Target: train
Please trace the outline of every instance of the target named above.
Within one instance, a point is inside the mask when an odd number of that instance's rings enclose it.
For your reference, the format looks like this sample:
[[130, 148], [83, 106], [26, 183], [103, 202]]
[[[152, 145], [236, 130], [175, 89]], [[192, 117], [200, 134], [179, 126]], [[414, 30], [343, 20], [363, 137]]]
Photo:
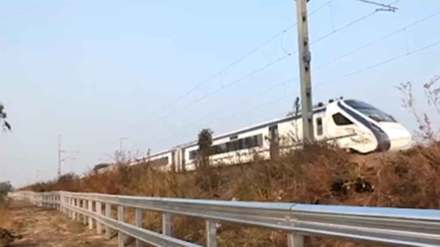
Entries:
[[[380, 152], [410, 149], [413, 143], [411, 133], [392, 116], [365, 102], [353, 99], [344, 99], [340, 98], [323, 103], [319, 103], [313, 110], [314, 137], [316, 141], [329, 143], [345, 150], [362, 154], [368, 154], [374, 152]], [[211, 149], [210, 164], [215, 165], [221, 164], [230, 165], [250, 162], [255, 159], [273, 159], [303, 146], [302, 141], [302, 114], [296, 113], [285, 117], [261, 123], [226, 133], [214, 136]], [[178, 145], [170, 149], [133, 160], [129, 165], [135, 165], [147, 162], [158, 169], [165, 171], [190, 171], [196, 169], [199, 148], [196, 140], [189, 143]]]

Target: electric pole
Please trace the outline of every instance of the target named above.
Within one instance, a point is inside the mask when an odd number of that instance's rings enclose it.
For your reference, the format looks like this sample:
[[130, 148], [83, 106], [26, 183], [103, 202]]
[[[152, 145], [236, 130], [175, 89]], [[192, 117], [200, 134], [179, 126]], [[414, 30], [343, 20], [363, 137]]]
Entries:
[[123, 151], [123, 142], [129, 139], [127, 138], [129, 137], [120, 137], [119, 140], [119, 151], [122, 155]]
[[302, 113], [303, 133], [303, 143], [310, 143], [314, 141], [313, 122], [313, 109], [312, 96], [311, 73], [311, 58], [308, 27], [308, 23], [307, 4], [308, 0], [296, 0], [298, 34], [299, 58], [300, 81], [301, 87], [301, 109]]
[[61, 135], [58, 135], [57, 139], [58, 153], [58, 172], [57, 170], [58, 177], [61, 177], [62, 173], [62, 166], [61, 168], [62, 164], [62, 152], [63, 152], [62, 148], [61, 139]]

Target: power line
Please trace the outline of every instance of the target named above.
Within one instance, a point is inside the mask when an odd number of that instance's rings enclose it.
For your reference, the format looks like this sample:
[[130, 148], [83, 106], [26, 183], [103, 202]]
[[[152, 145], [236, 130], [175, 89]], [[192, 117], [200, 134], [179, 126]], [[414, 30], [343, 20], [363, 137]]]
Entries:
[[[299, 51], [296, 51], [292, 53], [288, 53], [284, 56], [278, 58], [274, 61], [270, 62], [259, 68], [251, 72], [240, 78], [225, 85], [198, 98], [192, 103], [199, 103], [208, 97], [232, 85], [242, 81], [247, 78], [255, 74], [265, 70], [269, 67], [282, 61], [288, 57], [294, 55]], [[337, 33], [358, 23], [372, 16], [378, 12], [374, 11], [367, 14], [349, 22], [324, 35], [317, 39], [311, 42], [312, 45], [316, 44]], [[328, 1], [323, 6], [327, 5], [332, 1]], [[322, 8], [321, 6], [318, 10]], [[394, 2], [401, 1], [399, 0]], [[186, 105], [186, 107], [188, 106], [190, 105]]]
[[[341, 77], [342, 78], [351, 76], [360, 73], [379, 67], [385, 65], [402, 58], [411, 56], [429, 49], [438, 46], [440, 46], [440, 40], [437, 40], [427, 45], [413, 50], [406, 53], [391, 57], [386, 59], [382, 61], [366, 67], [346, 74]], [[250, 110], [239, 113], [242, 114], [247, 113], [253, 110], [269, 104], [278, 102], [282, 100], [288, 96], [289, 95], [286, 95], [279, 97], [274, 100], [271, 100], [267, 102], [250, 108]], [[240, 114], [235, 114], [232, 116], [236, 116]]]
[[400, 33], [406, 31], [406, 30], [422, 23], [440, 15], [440, 11], [437, 11], [437, 12], [419, 19], [406, 25], [399, 28], [391, 32], [384, 35], [377, 39], [368, 42], [363, 45], [356, 48], [340, 56], [325, 64], [324, 64], [317, 66], [318, 70], [333, 64], [362, 50], [378, 42], [382, 41]]
[[[374, 15], [379, 12], [376, 10], [353, 20], [339, 27], [324, 35], [320, 37], [315, 40], [312, 40], [311, 43], [312, 45], [320, 42], [337, 33], [358, 23]], [[398, 1], [394, 1], [397, 2], [401, 0], [399, 0]]]
[[429, 49], [440, 45], [440, 40], [436, 40], [438, 41], [433, 42], [428, 45], [403, 53], [396, 56], [394, 56], [379, 62], [365, 67], [351, 72], [344, 75], [343, 77], [346, 77], [361, 73], [384, 65], [405, 57], [411, 56]]
[[[348, 77], [368, 71], [385, 65], [406, 57], [412, 56], [422, 52], [440, 45], [440, 40], [435, 41], [429, 44], [419, 48], [411, 50], [401, 54], [387, 58], [381, 61], [364, 67], [345, 74], [335, 78], [335, 79], [332, 80], [340, 79]], [[320, 85], [322, 82], [321, 80]]]
[[[216, 94], [223, 90], [239, 83], [249, 78], [254, 75], [262, 72], [268, 69], [274, 65], [286, 60], [288, 58], [293, 55], [289, 53], [289, 54], [279, 57], [268, 63], [267, 63], [261, 67], [260, 67], [237, 79], [226, 84], [225, 84], [218, 88], [209, 92], [194, 100], [185, 105], [183, 108], [187, 109], [191, 106], [199, 103], [203, 101], [208, 98], [208, 97]], [[170, 111], [168, 114], [163, 116], [163, 119], [168, 117], [171, 113]]]
[[289, 53], [287, 54], [277, 58], [270, 62], [256, 69], [236, 80], [235, 80], [223, 85], [219, 88], [204, 95], [193, 101], [193, 103], [199, 103], [208, 97], [219, 92], [220, 91], [232, 86], [254, 75], [262, 72], [266, 70], [272, 66], [281, 62], [285, 60], [293, 54]]
[[[180, 102], [185, 98], [190, 95], [201, 86], [207, 82], [222, 76], [228, 71], [235, 66], [239, 64], [251, 56], [255, 54], [260, 50], [268, 45], [288, 32], [294, 28], [297, 24], [295, 24], [287, 26], [287, 27], [276, 33], [269, 38], [247, 52], [243, 55], [234, 60], [219, 71], [213, 74], [206, 79], [201, 81], [195, 85], [171, 103], [166, 105], [161, 108], [167, 108]], [[314, 15], [334, 1], [335, 0], [328, 0], [323, 4], [318, 7], [312, 11], [310, 15]]]
[[[287, 84], [289, 82], [295, 81], [293, 80], [298, 77], [294, 77], [296, 78], [291, 78], [284, 80], [278, 82], [271, 85], [270, 87], [266, 88], [256, 95], [255, 97], [258, 97], [262, 95], [266, 94], [275, 88], [279, 86]], [[210, 113], [206, 114], [202, 117], [198, 119], [197, 120], [190, 123], [184, 125], [184, 126], [188, 126], [199, 122], [205, 118], [211, 115], [213, 115], [213, 112], [208, 112]]]
[[381, 7], [375, 10], [378, 11], [389, 11], [394, 12], [398, 10], [398, 8], [390, 4], [386, 4], [374, 1], [368, 0], [356, 0], [358, 1], [369, 4], [374, 5], [379, 7]]
[[[204, 123], [203, 124], [203, 125], [207, 125], [213, 121], [217, 121], [226, 117], [233, 117], [238, 114], [228, 114], [231, 112], [227, 112], [227, 115], [223, 114], [219, 118], [218, 116], [218, 112], [212, 111], [211, 111], [193, 121], [185, 123], [185, 124], [178, 126], [185, 129], [185, 128], [199, 123], [203, 120], [208, 118], [210, 115], [209, 121]], [[285, 85], [288, 83], [293, 81], [298, 78], [297, 76], [288, 79], [282, 80], [272, 84], [271, 85], [270, 87], [265, 88], [258, 93], [256, 97], [266, 94], [275, 88], [279, 86]], [[171, 138], [174, 138], [176, 135], [169, 134], [166, 138], [162, 138], [158, 141], [162, 141], [167, 140]], [[250, 109], [252, 109], [258, 107], [259, 105], [263, 105], [264, 104], [260, 104], [257, 106], [255, 106]], [[284, 95], [283, 98], [287, 98], [288, 95]], [[212, 117], [213, 115], [217, 116], [213, 118]]]
[[182, 100], [196, 90], [205, 83], [221, 76], [233, 67], [239, 64], [260, 50], [264, 47], [271, 43], [276, 39], [280, 37], [287, 32], [292, 29], [296, 24], [294, 25], [290, 25], [263, 42], [250, 50], [243, 55], [234, 60], [230, 63], [225, 66], [224, 68], [208, 77], [207, 79], [203, 80], [196, 84], [194, 86], [179, 97], [172, 103], [165, 106], [166, 107], [179, 103]]

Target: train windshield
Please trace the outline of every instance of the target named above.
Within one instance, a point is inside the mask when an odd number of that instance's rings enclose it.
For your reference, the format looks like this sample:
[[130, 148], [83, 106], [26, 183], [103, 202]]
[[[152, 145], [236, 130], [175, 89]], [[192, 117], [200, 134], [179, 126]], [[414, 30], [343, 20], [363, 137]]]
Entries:
[[345, 100], [344, 102], [351, 107], [355, 109], [364, 114], [370, 118], [378, 122], [396, 122], [396, 120], [390, 115], [366, 103], [360, 101], [354, 100]]

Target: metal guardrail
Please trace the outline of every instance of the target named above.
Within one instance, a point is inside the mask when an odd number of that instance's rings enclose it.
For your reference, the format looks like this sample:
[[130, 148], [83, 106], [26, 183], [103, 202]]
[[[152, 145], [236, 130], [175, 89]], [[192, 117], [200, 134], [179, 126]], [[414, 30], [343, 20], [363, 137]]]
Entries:
[[[268, 228], [287, 232], [287, 242], [289, 247], [302, 247], [304, 243], [304, 236], [318, 236], [339, 237], [357, 241], [369, 241], [378, 243], [402, 246], [440, 246], [440, 210], [406, 209], [361, 207], [309, 205], [286, 203], [270, 203], [202, 200], [125, 196], [88, 193], [53, 192], [45, 193], [20, 192], [11, 194], [11, 197], [26, 199], [39, 207], [55, 208], [66, 214], [74, 220], [80, 220], [91, 229], [96, 228], [97, 233], [104, 234], [110, 239], [112, 232], [117, 232], [119, 246], [124, 246], [128, 236], [136, 239], [136, 246], [142, 246], [146, 243], [156, 246], [200, 246], [177, 239], [172, 236], [172, 216], [176, 215], [200, 218], [206, 220], [207, 247], [217, 247], [217, 222], [228, 222]], [[142, 228], [144, 211], [153, 211], [162, 213], [162, 232], [159, 233]], [[130, 208], [135, 210], [134, 224], [127, 223], [125, 211]], [[117, 218], [112, 218], [112, 211], [117, 207]]]

